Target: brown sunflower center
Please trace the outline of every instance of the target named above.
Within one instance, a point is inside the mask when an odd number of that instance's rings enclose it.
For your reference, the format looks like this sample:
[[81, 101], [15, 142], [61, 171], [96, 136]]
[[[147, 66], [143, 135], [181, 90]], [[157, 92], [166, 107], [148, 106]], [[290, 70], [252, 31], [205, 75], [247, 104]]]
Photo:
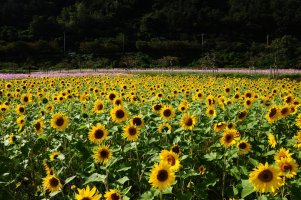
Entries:
[[184, 111], [185, 109], [184, 105], [183, 107], [182, 105], [181, 110]]
[[173, 157], [175, 156], [169, 155], [167, 157], [167, 161], [169, 165], [174, 166], [176, 162], [175, 158]]
[[192, 117], [191, 119], [190, 117], [185, 120], [185, 125], [188, 126], [192, 126], [193, 124], [193, 122]]
[[212, 110], [209, 110], [209, 114], [212, 115], [214, 114], [214, 110], [210, 109]]
[[248, 106], [251, 105], [251, 101], [249, 100], [247, 100], [246, 103]]
[[172, 153], [173, 152], [178, 154], [180, 152], [180, 148], [178, 146], [174, 146], [172, 149]]
[[91, 200], [91, 198], [89, 197], [85, 197], [80, 200]]
[[120, 198], [120, 196], [118, 194], [114, 193], [112, 194], [111, 195], [111, 199], [114, 200], [119, 200]]
[[166, 170], [162, 169], [158, 172], [157, 176], [157, 180], [161, 182], [163, 182], [167, 180], [168, 178], [168, 172]]
[[245, 142], [241, 142], [239, 145], [239, 148], [242, 149], [246, 149], [247, 145]]
[[159, 111], [162, 107], [162, 106], [158, 104], [154, 106], [154, 110]]
[[136, 117], [134, 118], [133, 119], [133, 124], [137, 126], [140, 126], [142, 124], [142, 120], [140, 118]]
[[233, 124], [231, 123], [229, 123], [227, 127], [230, 129], [234, 128], [233, 127]]
[[137, 131], [135, 127], [130, 127], [128, 130], [129, 135], [133, 136], [137, 134]]
[[24, 102], [28, 102], [29, 101], [28, 97], [24, 97], [23, 100]]
[[246, 112], [239, 112], [238, 114], [238, 118], [241, 119], [242, 119], [246, 116]]
[[59, 182], [60, 181], [56, 178], [52, 177], [49, 181], [50, 185], [53, 187], [54, 187], [58, 186]]
[[103, 109], [103, 105], [102, 104], [98, 104], [97, 106], [97, 110], [102, 110]]
[[25, 108], [21, 107], [20, 106], [19, 110], [22, 114], [25, 110]]
[[110, 94], [109, 97], [110, 100], [114, 100], [116, 96], [115, 94]]
[[268, 169], [266, 169], [259, 173], [258, 178], [259, 180], [265, 183], [267, 183], [273, 180], [273, 173]]
[[109, 152], [105, 149], [104, 149], [100, 151], [100, 154], [101, 158], [108, 158], [109, 154]]
[[228, 94], [230, 92], [230, 88], [226, 88], [225, 92], [226, 91]]
[[41, 129], [41, 125], [40, 122], [37, 122], [35, 125], [36, 130], [40, 130]]
[[171, 115], [171, 110], [169, 109], [167, 109], [163, 111], [163, 115], [166, 117], [172, 116]]
[[289, 109], [287, 108], [283, 108], [282, 110], [281, 108], [281, 113], [282, 115], [286, 115], [289, 111]]
[[289, 164], [284, 164], [282, 167], [282, 171], [287, 172], [291, 171], [292, 170], [292, 166]]
[[58, 126], [62, 126], [64, 123], [64, 118], [62, 117], [58, 117], [56, 121], [56, 125]]
[[121, 105], [121, 100], [119, 99], [118, 98], [115, 102], [116, 105]]
[[271, 118], [275, 116], [277, 112], [277, 109], [276, 108], [272, 108], [269, 113], [269, 117], [271, 117]]
[[104, 134], [103, 130], [98, 129], [98, 130], [95, 131], [94, 135], [96, 139], [101, 139], [104, 135]]
[[234, 137], [233, 136], [232, 134], [227, 134], [225, 137], [225, 141], [228, 143], [232, 141]]
[[290, 104], [288, 103], [291, 103], [292, 99], [293, 98], [289, 96], [288, 98], [287, 96], [286, 103]]
[[124, 117], [125, 115], [124, 111], [120, 109], [116, 111], [116, 117], [120, 119]]

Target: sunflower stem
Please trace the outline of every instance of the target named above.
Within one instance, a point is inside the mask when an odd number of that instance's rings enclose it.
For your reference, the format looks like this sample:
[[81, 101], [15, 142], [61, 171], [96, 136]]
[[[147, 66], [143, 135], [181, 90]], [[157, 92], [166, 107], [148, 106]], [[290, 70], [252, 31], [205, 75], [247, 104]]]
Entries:
[[160, 192], [160, 200], [163, 200], [163, 194], [161, 189]]

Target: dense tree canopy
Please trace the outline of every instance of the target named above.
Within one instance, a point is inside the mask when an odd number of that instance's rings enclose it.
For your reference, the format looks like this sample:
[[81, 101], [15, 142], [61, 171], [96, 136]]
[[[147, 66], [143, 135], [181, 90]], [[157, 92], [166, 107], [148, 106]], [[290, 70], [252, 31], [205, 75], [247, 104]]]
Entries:
[[79, 54], [88, 54], [95, 58], [99, 57], [113, 58], [119, 55], [130, 54], [134, 58], [148, 57], [148, 60], [159, 60], [165, 56], [170, 56], [179, 59], [180, 64], [198, 63], [208, 56], [220, 67], [240, 67], [252, 64], [266, 66], [274, 64], [284, 67], [298, 67], [301, 60], [300, 52], [301, 28], [301, 0], [295, 0], [193, 0], [74, 0], [2, 0], [0, 8], [0, 56], [5, 60], [17, 59], [21, 61], [29, 58], [35, 60], [47, 53], [50, 60], [54, 57], [64, 58], [64, 34], [66, 52], [75, 52]]

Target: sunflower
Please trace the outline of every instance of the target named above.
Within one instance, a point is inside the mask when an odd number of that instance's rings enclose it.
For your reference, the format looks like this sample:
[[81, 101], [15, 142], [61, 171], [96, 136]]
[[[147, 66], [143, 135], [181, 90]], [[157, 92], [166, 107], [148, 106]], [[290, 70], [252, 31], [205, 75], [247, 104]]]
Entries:
[[186, 113], [188, 114], [184, 114], [181, 119], [180, 122], [181, 127], [185, 130], [192, 130], [197, 122], [197, 117], [194, 115], [193, 115]]
[[216, 111], [214, 107], [212, 106], [208, 106], [206, 109], [206, 115], [209, 117], [215, 117], [216, 115]]
[[62, 153], [58, 152], [52, 152], [49, 157], [51, 161], [53, 161], [58, 158], [58, 156]]
[[162, 108], [162, 105], [158, 103], [158, 104], [153, 105], [152, 108], [155, 113], [159, 113]]
[[98, 99], [98, 100], [95, 101], [94, 104], [92, 111], [97, 114], [98, 114], [102, 113], [105, 107], [102, 101]]
[[274, 193], [281, 185], [282, 181], [280, 177], [280, 172], [278, 167], [272, 166], [270, 165], [269, 167], [268, 163], [264, 163], [266, 164], [264, 165], [260, 163], [259, 166], [252, 171], [249, 176], [249, 181], [253, 186], [256, 191], [259, 192], [265, 193], [266, 192], [270, 192]]
[[44, 123], [42, 119], [39, 119], [35, 121], [34, 126], [36, 132], [38, 133], [42, 133], [44, 128]]
[[20, 128], [22, 128], [24, 126], [25, 122], [24, 116], [22, 114], [21, 116], [17, 118], [17, 123]]
[[166, 123], [163, 123], [159, 124], [157, 131], [160, 133], [171, 133], [172, 129], [171, 125], [170, 124], [165, 122]]
[[89, 140], [93, 143], [97, 144], [100, 143], [106, 139], [108, 135], [108, 130], [105, 128], [106, 127], [100, 124], [95, 125], [97, 126], [92, 126], [89, 132]]
[[244, 103], [244, 106], [247, 108], [253, 107], [252, 106], [254, 102], [254, 100], [249, 98], [247, 98]]
[[181, 112], [186, 112], [188, 109], [188, 104], [182, 103], [181, 102], [178, 106], [178, 110]]
[[237, 118], [242, 121], [243, 120], [246, 118], [248, 111], [246, 110], [242, 110], [237, 113]]
[[128, 113], [122, 106], [117, 106], [113, 108], [110, 113], [113, 121], [118, 122], [116, 123], [121, 123], [125, 121], [126, 121]]
[[219, 123], [215, 123], [213, 128], [215, 132], [216, 131], [219, 131], [224, 129], [227, 125], [227, 123], [223, 122], [217, 122]]
[[133, 116], [130, 120], [131, 125], [134, 125], [138, 127], [138, 128], [142, 128], [144, 124], [144, 121], [141, 116], [137, 115], [135, 116]]
[[122, 198], [119, 192], [120, 191], [118, 191], [114, 189], [109, 189], [111, 190], [107, 191], [106, 192], [104, 195], [104, 196], [106, 199], [107, 200], [121, 200]]
[[272, 123], [276, 121], [277, 120], [278, 120], [280, 112], [279, 114], [279, 110], [277, 106], [273, 106], [271, 107], [270, 108], [266, 116], [267, 121], [270, 123]]
[[296, 124], [300, 129], [301, 127], [301, 112], [296, 118]]
[[123, 106], [123, 100], [121, 98], [117, 97], [118, 98], [115, 98], [113, 102], [114, 106]]
[[296, 148], [301, 148], [301, 131], [298, 131], [296, 136], [293, 137], [294, 141], [295, 139], [295, 144], [293, 146]]
[[174, 117], [175, 113], [174, 109], [170, 106], [168, 105], [166, 105], [162, 107], [160, 111], [160, 115], [162, 119], [163, 118], [165, 120], [170, 120]]
[[239, 132], [236, 130], [226, 130], [223, 134], [222, 139], [221, 137], [220, 141], [224, 146], [225, 147], [229, 147], [235, 144], [237, 139], [239, 139]]
[[53, 170], [49, 164], [48, 165], [46, 160], [47, 159], [43, 160], [43, 166], [47, 176], [50, 176], [54, 174]]
[[268, 141], [269, 145], [273, 148], [275, 148], [275, 147], [277, 143], [275, 137], [272, 133], [268, 133]]
[[180, 164], [179, 155], [171, 151], [166, 150], [162, 150], [160, 154], [160, 162], [165, 162], [169, 165], [171, 170], [175, 172], [179, 170], [181, 166]]
[[139, 128], [137, 126], [133, 125], [130, 124], [130, 125], [125, 126], [123, 129], [123, 137], [129, 141], [137, 141], [140, 134]]
[[15, 111], [16, 109], [17, 114], [21, 115], [25, 113], [26, 110], [24, 106], [22, 105], [17, 105]]
[[16, 141], [16, 136], [13, 135], [15, 134], [11, 133], [9, 137], [9, 144], [14, 144]]
[[158, 188], [161, 191], [167, 188], [173, 184], [175, 180], [175, 176], [174, 172], [170, 169], [170, 166], [165, 162], [163, 162], [159, 164], [156, 163], [153, 167], [151, 171], [151, 174], [149, 179], [149, 183], [151, 183], [152, 187]]
[[226, 129], [230, 130], [235, 128], [236, 127], [235, 123], [231, 122], [229, 122], [228, 124], [227, 122]]
[[285, 106], [281, 106], [279, 109], [279, 117], [280, 119], [285, 118], [289, 115], [290, 115], [290, 106], [284, 105]]
[[83, 189], [79, 189], [78, 187], [78, 194], [75, 194], [75, 199], [78, 200], [101, 200], [99, 199], [103, 196], [100, 194], [98, 194], [98, 192], [95, 186], [90, 190], [90, 188], [88, 185], [87, 187]]
[[180, 147], [177, 145], [173, 145], [170, 150], [171, 151], [178, 155], [182, 154], [181, 153]]
[[100, 146], [94, 149], [94, 154], [93, 156], [96, 163], [104, 164], [108, 163], [108, 162], [111, 158], [112, 157], [112, 153], [109, 146], [105, 145], [101, 145], [103, 146]]
[[277, 165], [279, 166], [281, 173], [280, 175], [289, 178], [289, 179], [294, 177], [295, 176], [296, 176], [298, 168], [298, 164], [296, 162], [293, 158], [282, 158], [279, 160], [277, 160]]
[[32, 96], [28, 94], [22, 94], [21, 97], [21, 99], [20, 99], [22, 103], [23, 104], [27, 104], [32, 102]]
[[56, 176], [52, 175], [49, 175], [44, 178], [43, 179], [43, 186], [45, 190], [49, 190], [50, 192], [54, 192], [60, 190], [62, 186], [62, 183], [61, 185], [60, 181]]
[[68, 125], [69, 124], [69, 120], [68, 117], [66, 117], [63, 113], [59, 112], [57, 113], [56, 113], [52, 116], [51, 123], [51, 127], [52, 127], [58, 130], [59, 131], [64, 131]]
[[237, 146], [239, 150], [238, 154], [243, 155], [241, 154], [246, 154], [250, 151], [251, 147], [251, 144], [247, 142], [249, 141], [244, 140], [240, 140], [242, 141], [238, 142]]
[[110, 92], [109, 92], [107, 96], [108, 100], [112, 101], [113, 102], [116, 97], [117, 99], [117, 95], [118, 96], [116, 91], [112, 91]]
[[274, 157], [274, 159], [276, 162], [282, 159], [283, 158], [291, 158], [292, 153], [290, 153], [288, 149], [287, 151], [286, 149], [282, 147], [282, 148], [279, 149], [276, 153]]
[[200, 175], [204, 175], [206, 171], [206, 167], [204, 165], [200, 165], [198, 168], [198, 170], [200, 174]]

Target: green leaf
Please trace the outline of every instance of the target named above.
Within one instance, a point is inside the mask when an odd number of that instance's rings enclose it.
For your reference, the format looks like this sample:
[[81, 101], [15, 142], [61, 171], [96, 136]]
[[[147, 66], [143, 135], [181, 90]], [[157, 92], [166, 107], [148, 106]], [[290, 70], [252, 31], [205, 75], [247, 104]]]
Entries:
[[252, 158], [249, 158], [250, 163], [255, 167], [257, 167], [259, 164], [260, 163], [256, 160]]
[[253, 186], [252, 186], [248, 180], [242, 180], [242, 184], [243, 190], [242, 188], [241, 198], [245, 198], [246, 197], [252, 193], [254, 192]]
[[117, 170], [117, 172], [125, 171], [129, 171], [127, 170], [131, 169], [131, 167], [124, 167], [122, 168]]
[[125, 195], [129, 192], [132, 187], [133, 186], [130, 186], [122, 190], [122, 194]]
[[185, 194], [181, 194], [177, 195], [177, 199], [180, 200], [191, 200], [193, 195], [191, 193], [187, 193]]
[[65, 181], [65, 185], [72, 181], [76, 176], [77, 175], [73, 176], [72, 176], [66, 179]]
[[117, 180], [117, 182], [121, 184], [122, 185], [127, 181], [130, 179], [126, 176], [124, 176], [124, 177]]
[[138, 199], [139, 200], [152, 200], [161, 193], [157, 190], [153, 188], [148, 191], [142, 194]]
[[106, 177], [107, 176], [103, 175], [96, 173], [95, 173], [91, 175], [91, 176], [87, 178], [86, 182], [83, 184], [85, 185], [91, 182], [103, 182], [104, 184]]
[[56, 192], [52, 192], [48, 195], [51, 197], [53, 197], [62, 192], [60, 191], [54, 191]]
[[161, 193], [166, 194], [172, 194], [172, 187], [168, 187], [167, 189], [163, 190], [163, 192]]

